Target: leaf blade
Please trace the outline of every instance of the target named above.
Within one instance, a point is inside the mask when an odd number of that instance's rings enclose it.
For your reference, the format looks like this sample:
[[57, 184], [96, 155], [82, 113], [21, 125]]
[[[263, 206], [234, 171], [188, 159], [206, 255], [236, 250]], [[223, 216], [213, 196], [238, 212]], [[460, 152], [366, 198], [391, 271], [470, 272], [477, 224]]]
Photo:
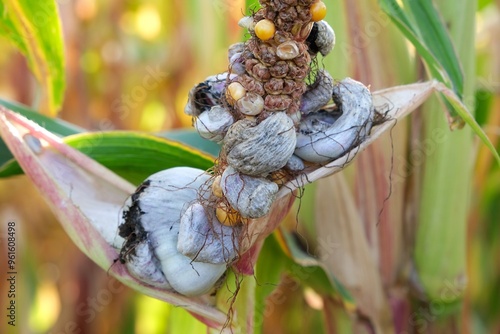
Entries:
[[65, 87], [64, 57], [62, 33], [55, 1], [45, 0], [36, 1], [30, 0], [5, 0], [0, 5], [0, 11], [3, 15], [0, 21], [0, 33], [13, 43], [25, 56], [34, 75], [40, 84], [42, 95], [41, 109], [45, 114], [55, 115], [63, 100]]
[[463, 71], [456, 51], [454, 47], [449, 34], [442, 19], [439, 15], [431, 0], [426, 0], [414, 1], [404, 0], [411, 12], [414, 18], [415, 26], [428, 49], [429, 49], [444, 69], [449, 77], [452, 84], [452, 88], [461, 99], [463, 95], [464, 83]]
[[[405, 10], [394, 0], [380, 0], [379, 2], [381, 7], [403, 34], [414, 46], [424, 62], [431, 76], [454, 90], [457, 95], [462, 98], [464, 86], [464, 82], [463, 71], [456, 51], [451, 40], [450, 35], [436, 9], [430, 0], [418, 1], [408, 0], [404, 0]], [[454, 123], [463, 124], [463, 122], [459, 121], [459, 116], [454, 108], [449, 108], [449, 112], [454, 119]]]

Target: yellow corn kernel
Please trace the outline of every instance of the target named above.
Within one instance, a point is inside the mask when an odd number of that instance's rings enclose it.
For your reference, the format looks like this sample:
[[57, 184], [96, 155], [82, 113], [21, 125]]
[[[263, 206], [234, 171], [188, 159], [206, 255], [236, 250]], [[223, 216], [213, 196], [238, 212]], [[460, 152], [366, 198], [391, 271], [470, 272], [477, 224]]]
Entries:
[[281, 169], [271, 173], [270, 177], [272, 181], [278, 185], [280, 187], [287, 183], [289, 177], [287, 172]]
[[263, 19], [258, 22], [257, 23], [254, 28], [255, 33], [258, 38], [264, 41], [266, 41], [274, 37], [276, 30], [276, 28], [273, 22], [267, 19]]
[[217, 176], [216, 176], [212, 184], [212, 192], [216, 197], [221, 198], [223, 197], [223, 194], [222, 189], [220, 184], [221, 180], [221, 176], [219, 175]]
[[220, 223], [226, 226], [235, 226], [240, 224], [241, 222], [241, 217], [239, 213], [235, 210], [223, 202], [219, 202], [216, 208], [216, 216]]
[[314, 3], [313, 3], [311, 7], [310, 8], [310, 12], [312, 16], [312, 21], [317, 22], [322, 20], [326, 17], [327, 9], [325, 3], [322, 1], [318, 1]]
[[246, 94], [246, 90], [240, 83], [236, 82], [233, 82], [228, 85], [226, 92], [228, 102], [233, 105]]

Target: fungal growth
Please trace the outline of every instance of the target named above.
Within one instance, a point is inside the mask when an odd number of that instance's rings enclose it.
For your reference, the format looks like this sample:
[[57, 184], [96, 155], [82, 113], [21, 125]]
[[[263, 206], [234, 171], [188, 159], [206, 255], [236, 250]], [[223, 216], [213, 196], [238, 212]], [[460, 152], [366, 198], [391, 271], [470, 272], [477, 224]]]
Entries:
[[226, 270], [250, 245], [242, 245], [249, 222], [268, 215], [280, 188], [300, 172], [334, 160], [346, 154], [369, 135], [374, 114], [370, 92], [364, 85], [348, 78], [336, 83], [325, 69], [312, 69], [318, 55], [327, 56], [334, 47], [335, 37], [333, 30], [323, 19], [327, 13], [325, 3], [317, 0], [260, 0], [261, 8], [249, 16], [241, 19], [240, 26], [248, 30], [250, 37], [247, 41], [230, 46], [228, 54], [229, 67], [227, 72], [209, 77], [190, 91], [185, 113], [193, 117], [193, 124], [201, 136], [222, 145], [219, 156], [211, 173], [189, 168], [175, 168], [157, 173], [146, 180], [130, 198], [124, 211], [120, 234], [125, 240], [120, 259], [134, 276], [154, 286], [172, 289], [184, 295], [196, 295], [209, 292]]

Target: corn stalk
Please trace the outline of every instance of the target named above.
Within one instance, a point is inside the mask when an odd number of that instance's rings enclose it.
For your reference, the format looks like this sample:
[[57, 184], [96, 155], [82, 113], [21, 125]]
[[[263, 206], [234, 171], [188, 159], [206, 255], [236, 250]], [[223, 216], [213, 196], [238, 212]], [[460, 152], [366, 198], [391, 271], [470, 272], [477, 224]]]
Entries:
[[[450, 330], [459, 326], [457, 309], [462, 301], [467, 283], [466, 270], [466, 244], [467, 220], [469, 213], [472, 170], [475, 153], [473, 149], [471, 131], [467, 128], [454, 132], [447, 131], [447, 123], [433, 111], [441, 106], [434, 100], [423, 109], [424, 127], [422, 135], [422, 142], [433, 146], [426, 156], [422, 171], [422, 181], [419, 213], [417, 222], [414, 258], [418, 279], [422, 286], [430, 312], [437, 320], [428, 326], [439, 330], [441, 320], [446, 323], [445, 328]], [[464, 100], [472, 111], [474, 108], [474, 95], [475, 51], [473, 47], [475, 38], [474, 33], [476, 5], [475, 1], [436, 1], [449, 30], [463, 67], [464, 75]], [[442, 132], [443, 136], [437, 141], [436, 132]]]

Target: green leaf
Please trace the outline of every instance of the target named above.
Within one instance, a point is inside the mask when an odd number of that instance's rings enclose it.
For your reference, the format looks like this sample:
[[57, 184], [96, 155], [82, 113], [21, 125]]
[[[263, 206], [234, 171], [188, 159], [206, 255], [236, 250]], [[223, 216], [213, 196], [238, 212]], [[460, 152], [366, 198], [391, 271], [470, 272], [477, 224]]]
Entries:
[[255, 268], [255, 276], [256, 280], [255, 297], [254, 326], [254, 333], [257, 334], [262, 333], [263, 329], [262, 325], [263, 325], [266, 307], [266, 299], [280, 283], [282, 274], [289, 259], [285, 257], [274, 237], [271, 235], [266, 240], [263, 247]]
[[164, 132], [158, 133], [157, 135], [168, 139], [180, 142], [189, 146], [197, 149], [214, 156], [218, 156], [221, 146], [200, 136], [196, 130], [192, 129], [177, 129], [175, 130], [171, 130]]
[[388, 0], [387, 1], [381, 0], [381, 8], [388, 14], [393, 22], [405, 36], [414, 46], [419, 54], [425, 62], [430, 73], [433, 77], [444, 83], [451, 88], [451, 82], [443, 71], [438, 61], [426, 46], [422, 40], [420, 40], [416, 32], [413, 28], [408, 18], [399, 6], [394, 1]]
[[475, 133], [487, 147], [491, 152], [495, 158], [498, 164], [500, 165], [500, 156], [495, 147], [486, 134], [483, 129], [476, 120], [470, 112], [465, 104], [453, 92], [445, 87], [441, 87], [437, 86], [436, 88], [453, 108], [465, 123], [470, 126]]
[[[249, 276], [244, 276], [240, 274], [236, 274], [233, 270], [228, 270], [226, 273], [226, 278], [224, 283], [217, 292], [216, 297], [216, 307], [228, 316], [228, 321], [232, 316], [231, 329], [228, 333], [247, 333], [256, 327], [253, 322], [254, 298], [254, 294], [257, 284], [254, 278]], [[221, 333], [217, 330], [216, 331], [212, 331], [209, 333]]]
[[461, 99], [463, 96], [464, 82], [463, 73], [459, 59], [446, 26], [442, 19], [439, 15], [431, 0], [421, 0], [417, 1], [411, 0], [404, 0], [405, 4], [409, 9], [413, 17], [413, 21], [421, 39], [425, 41], [425, 44], [442, 66], [451, 80], [453, 89]]
[[166, 332], [167, 334], [186, 333], [206, 333], [208, 327], [195, 318], [185, 310], [183, 308], [170, 306], [170, 310], [167, 322], [168, 327]]
[[27, 59], [32, 72], [40, 84], [42, 92], [41, 110], [50, 115], [55, 115], [63, 100], [65, 86], [64, 59], [63, 41], [56, 3], [52, 0], [5, 0], [0, 3], [0, 33], [13, 43]]
[[206, 170], [214, 166], [214, 158], [196, 150], [186, 147], [179, 143], [150, 135], [132, 132], [115, 132], [89, 133], [67, 137], [64, 141], [69, 145], [81, 151], [126, 179], [135, 184], [142, 182], [146, 177], [161, 170], [179, 166], [188, 166]]
[[[457, 95], [462, 99], [463, 89], [463, 72], [456, 52], [451, 41], [448, 31], [431, 0], [424, 0], [420, 1], [408, 0], [403, 1], [405, 5], [404, 9], [400, 6], [396, 0], [380, 0], [380, 6], [389, 16], [394, 23], [411, 43], [413, 44], [427, 67], [431, 76], [442, 82], [454, 90]], [[451, 116], [457, 117], [456, 110], [450, 109]]]
[[[204, 153], [173, 141], [141, 133], [113, 131], [114, 132], [85, 133], [64, 137], [64, 142], [82, 152], [134, 184], [139, 184], [148, 176], [161, 170], [178, 166], [188, 166], [206, 170], [213, 166], [214, 158]], [[0, 169], [0, 177], [4, 177], [22, 173], [21, 169], [15, 160], [12, 160]]]
[[288, 268], [292, 275], [303, 281], [306, 285], [311, 287], [319, 293], [323, 295], [339, 295], [345, 303], [348, 303], [354, 306], [355, 302], [354, 299], [344, 287], [325, 269], [320, 261], [302, 250], [297, 243], [293, 235], [280, 228], [275, 234], [276, 240], [280, 240], [280, 245], [284, 251], [284, 254], [289, 256], [293, 263]]

